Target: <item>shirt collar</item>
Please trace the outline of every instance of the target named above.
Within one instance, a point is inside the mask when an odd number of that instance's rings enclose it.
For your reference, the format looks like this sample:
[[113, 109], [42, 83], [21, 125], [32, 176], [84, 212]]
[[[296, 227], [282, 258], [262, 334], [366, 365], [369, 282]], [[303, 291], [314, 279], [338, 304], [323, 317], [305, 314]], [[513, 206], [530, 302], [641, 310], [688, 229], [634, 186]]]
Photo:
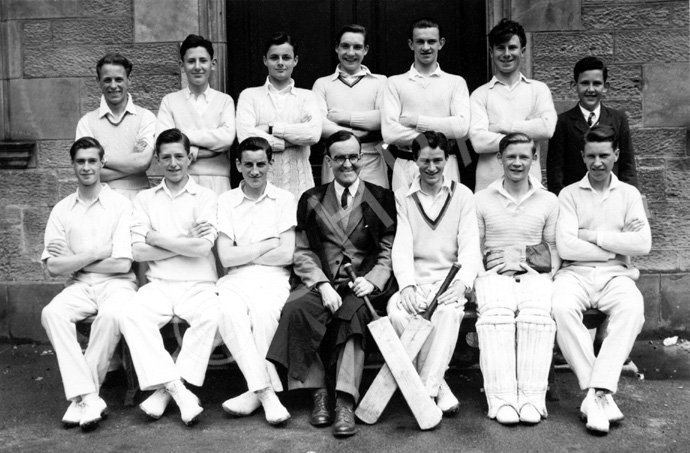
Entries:
[[[189, 176], [188, 181], [182, 190], [178, 194], [178, 196], [186, 191], [192, 195], [194, 195], [198, 193], [200, 186], [193, 180], [191, 176]], [[153, 189], [156, 191], [164, 190], [171, 198], [174, 198], [171, 193], [168, 187], [167, 187], [165, 178], [164, 177], [160, 184]]]
[[294, 79], [291, 79], [289, 85], [284, 89], [279, 91], [270, 83], [270, 79], [268, 76], [264, 86], [266, 95], [273, 94], [279, 94], [284, 92], [288, 92], [292, 94], [296, 95], [295, 88], [295, 84]]
[[[111, 200], [112, 189], [105, 183], [101, 183], [102, 189], [91, 204], [98, 202], [103, 206], [107, 208]], [[79, 193], [79, 189], [77, 188], [74, 194], [73, 202], [69, 205], [69, 209], [74, 208], [78, 203], [82, 203], [86, 205], [86, 203], [81, 200]]]
[[[594, 115], [593, 120], [593, 126], [597, 122], [600, 117], [601, 106], [600, 102], [595, 109], [593, 111]], [[578, 101], [578, 108], [579, 106], [581, 112], [585, 119], [586, 122], [591, 112], [583, 107], [582, 106]]]
[[541, 182], [534, 177], [530, 174], [528, 178], [530, 185], [530, 189], [522, 200], [518, 203], [505, 189], [503, 185], [505, 179], [505, 175], [491, 183], [488, 187], [491, 189], [496, 191], [505, 198], [508, 202], [512, 202], [518, 205], [524, 202], [532, 196], [539, 189], [545, 189]]
[[[353, 184], [348, 187], [350, 195], [354, 198], [357, 192], [359, 187], [360, 181], [359, 176]], [[334, 186], [337, 198], [340, 199], [346, 187], [343, 186], [334, 179]]]
[[[594, 190], [589, 180], [588, 174], [585, 175], [578, 184], [580, 188]], [[611, 180], [608, 190], [612, 190], [616, 188], [620, 185], [620, 181], [615, 174], [611, 171]]]
[[[102, 94], [101, 98], [99, 110], [99, 119], [109, 114], [114, 118], [116, 117], [108, 105], [106, 101], [104, 96]], [[131, 114], [136, 115], [136, 109], [132, 99], [132, 95], [128, 93], [128, 99], [123, 116], [127, 113]]]
[[240, 181], [240, 185], [237, 189], [230, 192], [230, 203], [233, 208], [235, 208], [242, 204], [246, 200], [253, 203], [257, 203], [261, 201], [267, 197], [273, 200], [276, 200], [278, 195], [276, 186], [269, 182], [268, 181], [263, 194], [259, 198], [255, 200], [251, 199], [246, 195], [242, 189], [245, 183], [244, 181]]
[[[487, 85], [489, 85], [489, 89], [492, 89], [496, 84], [500, 84], [506, 86], [508, 86], [506, 84], [501, 81], [494, 75]], [[519, 82], [531, 83], [531, 80], [527, 78], [521, 73], [519, 75]]]
[[[199, 99], [203, 97], [206, 101], [206, 102], [210, 103], [215, 95], [216, 91], [209, 86], [211, 85], [208, 85], [206, 89], [202, 94], [197, 97], [197, 99]], [[185, 96], [185, 98], [189, 100], [193, 98], [193, 94], [188, 85], [184, 90]]]
[[338, 64], [334, 73], [331, 78], [331, 81], [336, 81], [342, 73], [346, 77], [351, 77], [368, 76], [372, 75], [371, 71], [365, 65], [361, 65], [361, 69], [355, 74], [351, 76], [347, 73], [341, 69], [341, 65]]
[[[417, 175], [411, 184], [409, 189], [406, 194], [406, 198], [410, 196], [417, 192], [426, 193], [421, 190], [421, 176]], [[452, 181], [444, 176], [443, 177], [443, 181], [441, 190], [450, 193], [452, 186]]]
[[443, 72], [440, 67], [440, 64], [437, 63], [437, 65], [435, 69], [432, 73], [427, 76], [422, 75], [415, 67], [413, 62], [410, 68], [409, 72], [408, 73], [408, 78], [412, 80], [419, 78], [430, 77], [434, 76], [439, 77], [441, 76]]

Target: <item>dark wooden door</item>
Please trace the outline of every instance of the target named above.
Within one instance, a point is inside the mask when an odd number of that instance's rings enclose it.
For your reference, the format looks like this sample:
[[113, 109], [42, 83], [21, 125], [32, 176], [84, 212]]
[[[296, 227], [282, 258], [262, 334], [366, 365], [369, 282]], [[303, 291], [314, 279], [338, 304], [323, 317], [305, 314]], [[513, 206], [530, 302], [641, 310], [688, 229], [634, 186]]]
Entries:
[[[370, 50], [364, 62], [373, 72], [389, 76], [406, 72], [413, 61], [413, 55], [407, 44], [410, 22], [418, 17], [429, 16], [439, 21], [446, 43], [439, 56], [439, 61], [444, 71], [462, 76], [466, 79], [470, 92], [488, 80], [486, 33], [486, 0], [444, 0], [429, 2], [408, 0], [227, 0], [228, 80], [228, 92], [236, 102], [242, 89], [263, 84], [268, 74], [263, 63], [264, 41], [276, 31], [285, 31], [298, 39], [299, 62], [292, 75], [298, 87], [310, 89], [317, 78], [333, 73], [338, 62], [333, 43], [334, 34], [346, 23], [359, 23], [369, 30]], [[322, 158], [313, 152], [311, 161], [317, 165]], [[233, 186], [237, 185], [238, 175], [233, 174]], [[314, 176], [318, 183], [320, 172], [315, 169]]]

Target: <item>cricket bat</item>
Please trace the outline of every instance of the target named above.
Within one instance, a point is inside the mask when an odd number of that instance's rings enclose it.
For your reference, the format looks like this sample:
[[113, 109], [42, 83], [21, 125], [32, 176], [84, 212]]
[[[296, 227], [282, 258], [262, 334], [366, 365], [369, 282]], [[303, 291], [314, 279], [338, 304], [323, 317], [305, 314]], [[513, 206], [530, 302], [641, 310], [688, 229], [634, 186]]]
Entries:
[[[441, 422], [442, 412], [428, 395], [426, 390], [416, 370], [406, 352], [388, 317], [380, 317], [374, 309], [368, 297], [364, 295], [363, 300], [372, 317], [373, 321], [367, 325], [394, 378], [414, 416], [420, 428], [426, 430], [434, 428]], [[357, 278], [349, 262], [344, 268], [353, 282]]]
[[[398, 387], [395, 379], [388, 365], [384, 364], [356, 409], [355, 413], [358, 418], [365, 423], [370, 424], [376, 423]], [[438, 298], [445, 292], [452, 282], [460, 268], [460, 264], [453, 264], [450, 270], [426, 311], [422, 316], [415, 316], [410, 322], [400, 337], [401, 342], [410, 361], [414, 361], [433, 328], [430, 318], [438, 304]]]

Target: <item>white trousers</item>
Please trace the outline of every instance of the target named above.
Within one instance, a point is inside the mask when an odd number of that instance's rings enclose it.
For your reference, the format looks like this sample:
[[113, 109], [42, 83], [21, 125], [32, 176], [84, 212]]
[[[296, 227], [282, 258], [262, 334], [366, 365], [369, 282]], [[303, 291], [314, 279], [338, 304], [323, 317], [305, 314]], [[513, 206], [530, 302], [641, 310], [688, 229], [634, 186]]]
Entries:
[[[621, 266], [587, 267], [583, 266], [570, 266], [559, 271], [554, 279], [553, 304], [553, 315], [558, 326], [557, 340], [562, 353], [577, 376], [581, 389], [600, 388], [616, 392], [623, 364], [631, 351], [637, 336], [641, 331], [644, 321], [644, 305], [643, 298], [634, 281], [639, 275], [639, 271]], [[599, 353], [595, 356], [591, 336], [582, 322], [584, 311], [591, 308], [598, 309], [608, 315], [608, 328]]]
[[[398, 158], [397, 158], [393, 167], [392, 184], [392, 190], [395, 191], [402, 187], [409, 188], [414, 179], [419, 175], [419, 169], [414, 161]], [[457, 158], [455, 155], [450, 155], [447, 161], [444, 170], [444, 176], [453, 181], [460, 182], [459, 175], [459, 168]]]
[[246, 379], [249, 391], [257, 391], [271, 386], [275, 392], [282, 391], [282, 385], [274, 365], [266, 359], [266, 354], [277, 329], [282, 309], [289, 295], [290, 290], [288, 276], [262, 272], [262, 266], [256, 266], [253, 273], [244, 272], [236, 276], [228, 275], [217, 282], [220, 301], [220, 314], [219, 331], [221, 336]]
[[[120, 328], [120, 318], [129, 305], [136, 290], [136, 283], [120, 279], [111, 279], [95, 285], [90, 285], [80, 282], [76, 282], [67, 287], [50, 302], [42, 311], [41, 321], [56, 354], [67, 400], [72, 400], [81, 395], [98, 392], [108, 370], [108, 366], [115, 349], [121, 337]], [[93, 315], [97, 315], [91, 327], [88, 345], [84, 355], [77, 340], [75, 323]]]
[[[422, 381], [426, 388], [429, 396], [436, 397], [454, 351], [458, 338], [460, 325], [464, 315], [464, 306], [467, 300], [463, 298], [457, 303], [438, 305], [431, 317], [433, 329], [421, 349], [416, 361], [416, 366]], [[393, 295], [389, 300], [387, 311], [390, 320], [396, 332], [400, 336], [414, 316], [406, 311], [403, 307], [399, 306], [400, 292]], [[430, 303], [442, 283], [440, 281], [433, 284], [418, 285], [417, 291]]]
[[480, 365], [484, 379], [484, 388], [489, 408], [488, 415], [493, 419], [502, 406], [509, 405], [519, 412], [524, 404], [531, 404], [546, 418], [545, 396], [548, 384], [548, 375], [552, 358], [555, 330], [555, 324], [551, 317], [551, 300], [552, 282], [548, 274], [524, 274], [516, 278], [494, 274], [478, 277], [475, 281], [478, 311], [477, 329], [480, 351]]
[[[217, 333], [219, 303], [214, 283], [206, 282], [174, 281], [153, 279], [150, 283], [140, 288], [127, 311], [122, 318], [122, 332], [129, 346], [141, 389], [146, 390], [155, 389], [166, 383], [182, 378], [197, 387], [203, 384], [207, 367], [214, 345], [214, 339]], [[175, 315], [184, 320], [191, 326], [184, 334], [181, 350], [176, 363], [165, 349], [159, 329], [172, 320]]]

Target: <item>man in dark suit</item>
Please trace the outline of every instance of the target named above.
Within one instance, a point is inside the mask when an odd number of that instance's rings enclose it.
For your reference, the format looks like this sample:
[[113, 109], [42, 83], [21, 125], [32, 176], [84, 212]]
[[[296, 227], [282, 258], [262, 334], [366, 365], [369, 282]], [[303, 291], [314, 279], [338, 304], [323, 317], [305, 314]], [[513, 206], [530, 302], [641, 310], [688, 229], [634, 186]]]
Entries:
[[619, 144], [619, 158], [613, 169], [613, 173], [623, 182], [637, 186], [637, 176], [633, 149], [628, 122], [624, 112], [604, 106], [601, 102], [602, 97], [608, 87], [606, 66], [598, 57], [588, 56], [577, 62], [574, 69], [574, 80], [571, 84], [578, 94], [579, 102], [574, 108], [559, 115], [555, 133], [549, 141], [547, 157], [547, 176], [548, 190], [556, 194], [563, 188], [582, 179], [587, 171], [581, 154], [584, 148], [584, 136], [591, 127], [597, 124], [612, 126], [617, 136]]
[[[314, 388], [314, 405], [309, 422], [315, 426], [326, 426], [333, 423], [326, 383], [326, 375], [334, 376], [336, 399], [334, 435], [340, 437], [356, 434], [353, 409], [358, 399], [365, 354], [367, 331], [370, 315], [360, 298], [368, 295], [377, 309], [384, 310], [387, 300], [396, 290], [391, 270], [391, 251], [395, 230], [396, 209], [393, 192], [359, 179], [361, 153], [360, 142], [350, 131], [338, 131], [326, 140], [327, 159], [335, 178], [334, 182], [307, 190], [300, 199], [297, 212], [296, 245], [294, 256], [294, 273], [301, 281], [292, 291], [284, 307], [278, 328], [266, 357], [288, 373], [288, 388]], [[344, 268], [349, 262], [359, 277], [351, 285]]]

